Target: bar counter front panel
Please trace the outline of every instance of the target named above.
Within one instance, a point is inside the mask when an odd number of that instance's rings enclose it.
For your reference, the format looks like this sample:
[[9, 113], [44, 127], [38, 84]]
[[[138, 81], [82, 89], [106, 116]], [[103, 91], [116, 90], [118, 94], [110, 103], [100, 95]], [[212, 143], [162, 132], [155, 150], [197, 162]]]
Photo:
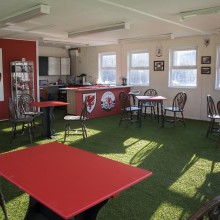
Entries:
[[121, 108], [119, 98], [119, 93], [123, 91], [127, 93], [131, 90], [129, 86], [119, 86], [111, 87], [105, 86], [101, 87], [93, 86], [92, 87], [70, 88], [65, 88], [67, 91], [67, 102], [70, 103], [67, 107], [67, 113], [70, 114], [76, 115], [80, 115], [83, 107], [83, 102], [87, 97], [87, 102], [88, 118], [94, 118], [103, 117], [111, 115], [120, 114], [121, 112]]

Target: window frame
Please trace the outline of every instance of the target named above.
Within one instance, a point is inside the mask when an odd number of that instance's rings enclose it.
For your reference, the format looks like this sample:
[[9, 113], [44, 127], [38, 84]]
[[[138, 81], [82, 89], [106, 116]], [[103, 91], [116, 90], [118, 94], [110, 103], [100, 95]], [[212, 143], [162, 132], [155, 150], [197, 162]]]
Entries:
[[[114, 83], [110, 83], [110, 85], [116, 85], [117, 77], [117, 56], [116, 52], [102, 52], [98, 54], [98, 74], [99, 72], [98, 78], [98, 82], [102, 84], [108, 84], [104, 82], [102, 80], [102, 74], [103, 70], [115, 70], [115, 81]], [[115, 55], [116, 66], [114, 67], [107, 67], [103, 68], [102, 65], [103, 67], [102, 63], [103, 61], [102, 57], [107, 55]]]
[[[128, 51], [127, 56], [127, 73], [128, 85], [133, 86], [149, 86], [150, 82], [150, 53], [148, 49], [142, 49], [140, 50], [134, 50]], [[148, 78], [149, 79], [147, 84], [134, 84], [130, 82], [130, 71], [133, 70], [147, 70], [149, 71]], [[138, 53], [147, 53], [149, 57], [149, 63], [148, 67], [131, 67], [132, 54], [136, 54]]]
[[[185, 47], [181, 47], [171, 48], [169, 50], [169, 72], [168, 83], [168, 87], [173, 88], [187, 88], [192, 89], [197, 88], [198, 84], [198, 47], [196, 46], [189, 46]], [[185, 85], [179, 84], [181, 85], [172, 85], [171, 81], [172, 77], [171, 78], [172, 70], [175, 70], [173, 69], [180, 70], [192, 70], [192, 69], [196, 70], [196, 84], [195, 86]], [[173, 63], [174, 52], [179, 51], [185, 51], [187, 50], [195, 50], [196, 52], [196, 57], [195, 59], [196, 65], [190, 66], [184, 65], [186, 66], [174, 66]]]

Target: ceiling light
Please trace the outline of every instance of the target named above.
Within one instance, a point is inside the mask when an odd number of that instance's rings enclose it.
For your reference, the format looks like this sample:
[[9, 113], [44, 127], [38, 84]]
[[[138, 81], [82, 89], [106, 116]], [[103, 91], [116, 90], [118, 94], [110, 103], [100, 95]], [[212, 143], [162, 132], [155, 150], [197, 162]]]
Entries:
[[210, 14], [214, 14], [220, 12], [220, 6], [216, 6], [218, 7], [205, 8], [205, 9], [194, 10], [190, 11], [182, 12], [179, 13], [180, 17], [180, 20], [183, 21], [185, 19], [193, 17], [200, 15]]
[[127, 43], [131, 42], [144, 41], [153, 40], [168, 39], [174, 39], [174, 34], [170, 33], [168, 34], [156, 35], [150, 36], [140, 37], [132, 38], [128, 38], [120, 39], [119, 38], [118, 43]]
[[89, 44], [84, 43], [80, 43], [72, 41], [71, 39], [65, 38], [46, 38], [46, 37], [41, 40], [45, 43], [60, 44], [64, 44], [78, 46], [89, 46]]
[[50, 6], [44, 4], [40, 4], [22, 11], [17, 12], [14, 14], [7, 17], [3, 18], [0, 19], [0, 27], [4, 27], [12, 25], [16, 23], [17, 23], [29, 20], [43, 15], [47, 15], [50, 14]]
[[75, 31], [68, 33], [68, 37], [75, 37], [83, 35], [93, 34], [96, 33], [100, 33], [108, 31], [112, 31], [122, 29], [129, 29], [130, 27], [129, 23], [121, 22], [123, 23], [119, 23], [105, 26], [93, 28], [77, 31]]

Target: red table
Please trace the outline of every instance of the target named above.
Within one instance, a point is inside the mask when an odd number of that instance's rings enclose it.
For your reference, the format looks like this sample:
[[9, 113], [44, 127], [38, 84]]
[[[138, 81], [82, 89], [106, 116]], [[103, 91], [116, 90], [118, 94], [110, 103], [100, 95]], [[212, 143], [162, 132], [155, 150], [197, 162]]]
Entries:
[[[136, 96], [136, 97], [138, 101], [138, 105], [141, 109], [142, 112], [143, 103], [148, 101], [152, 102], [156, 102], [157, 104], [157, 113], [158, 123], [159, 121], [159, 103], [161, 106], [161, 111], [162, 123], [162, 127], [164, 122], [163, 117], [163, 101], [167, 99], [168, 98], [166, 98], [162, 96]], [[141, 114], [141, 112], [139, 113]], [[141, 115], [140, 116], [141, 119]]]
[[36, 206], [45, 215], [49, 215], [49, 219], [69, 219], [74, 216], [76, 220], [81, 219], [86, 219], [91, 220], [96, 219], [99, 209], [106, 203], [108, 199], [116, 195], [131, 186], [152, 175], [152, 172], [121, 163], [69, 146], [56, 142], [36, 146], [0, 155], [0, 175], [30, 195], [30, 202], [28, 211], [25, 219], [33, 219], [32, 213]]
[[33, 106], [40, 108], [42, 108], [44, 112], [43, 117], [44, 117], [43, 120], [44, 135], [47, 137], [52, 138], [54, 133], [52, 126], [53, 116], [51, 115], [53, 115], [50, 110], [51, 110], [51, 107], [60, 106], [65, 106], [69, 104], [70, 103], [58, 101], [42, 101], [40, 102], [35, 102], [29, 103]]

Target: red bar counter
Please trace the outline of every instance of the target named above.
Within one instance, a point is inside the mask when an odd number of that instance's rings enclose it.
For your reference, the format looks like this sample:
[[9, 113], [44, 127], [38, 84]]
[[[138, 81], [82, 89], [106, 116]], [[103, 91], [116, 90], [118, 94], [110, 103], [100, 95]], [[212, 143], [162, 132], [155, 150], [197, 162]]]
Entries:
[[121, 112], [121, 108], [119, 98], [119, 94], [122, 90], [123, 91], [127, 93], [130, 91], [130, 86], [90, 86], [86, 87], [80, 87], [62, 88], [63, 90], [67, 90], [67, 101], [69, 104], [67, 107], [67, 113], [70, 114], [76, 115], [80, 115], [81, 111], [83, 107], [83, 102], [87, 97], [87, 102], [88, 118], [94, 118], [103, 117], [111, 115], [120, 114]]

